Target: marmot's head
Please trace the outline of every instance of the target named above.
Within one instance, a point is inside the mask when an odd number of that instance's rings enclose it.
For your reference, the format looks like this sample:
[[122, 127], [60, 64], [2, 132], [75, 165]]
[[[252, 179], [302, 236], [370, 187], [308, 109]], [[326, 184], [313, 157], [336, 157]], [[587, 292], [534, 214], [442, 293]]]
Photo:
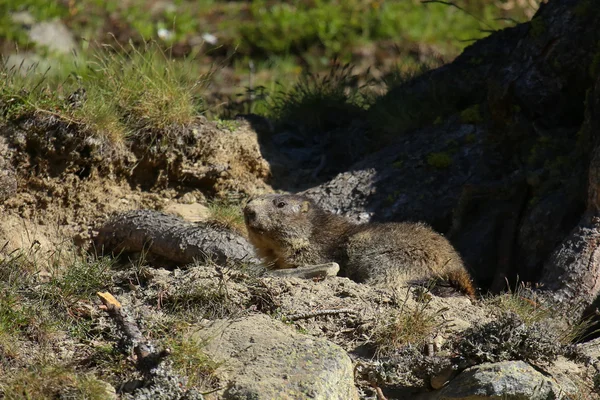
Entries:
[[295, 238], [308, 238], [312, 232], [313, 226], [315, 215], [319, 210], [315, 203], [307, 197], [295, 195], [282, 195], [272, 194], [258, 197], [251, 200], [244, 209], [245, 222], [250, 235], [261, 235], [277, 241]]

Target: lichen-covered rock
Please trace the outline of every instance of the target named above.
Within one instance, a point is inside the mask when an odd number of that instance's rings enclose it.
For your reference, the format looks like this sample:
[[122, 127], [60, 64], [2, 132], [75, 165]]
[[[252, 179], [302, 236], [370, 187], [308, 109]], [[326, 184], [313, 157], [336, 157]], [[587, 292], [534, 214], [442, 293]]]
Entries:
[[218, 320], [208, 327], [193, 334], [194, 339], [207, 342], [205, 349], [206, 353], [217, 362], [221, 361], [222, 365], [217, 371], [220, 380], [226, 382], [218, 398], [229, 399], [302, 399], [345, 400], [358, 399], [358, 393], [354, 384], [352, 363], [346, 352], [336, 345], [326, 340], [298, 333], [288, 326], [265, 315], [255, 315], [236, 320]]
[[523, 361], [507, 361], [497, 363], [477, 365], [464, 371], [446, 387], [440, 391], [426, 398], [441, 400], [458, 399], [462, 400], [481, 399], [500, 399], [513, 400], [521, 399], [525, 400], [546, 399], [560, 399], [564, 394], [560, 387], [550, 379]]

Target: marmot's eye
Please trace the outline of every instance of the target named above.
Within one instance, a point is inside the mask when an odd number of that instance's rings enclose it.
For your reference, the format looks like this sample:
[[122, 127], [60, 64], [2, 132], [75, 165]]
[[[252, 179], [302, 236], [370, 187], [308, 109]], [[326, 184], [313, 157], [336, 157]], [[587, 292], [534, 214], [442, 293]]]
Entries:
[[278, 201], [280, 202], [277, 202], [276, 206], [279, 208], [281, 208], [285, 207], [286, 203], [282, 201]]

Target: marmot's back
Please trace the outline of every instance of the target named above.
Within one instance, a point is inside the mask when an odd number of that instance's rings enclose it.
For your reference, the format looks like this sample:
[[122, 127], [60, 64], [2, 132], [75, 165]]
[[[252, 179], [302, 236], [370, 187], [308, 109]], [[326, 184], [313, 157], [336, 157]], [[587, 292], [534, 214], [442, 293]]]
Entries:
[[398, 284], [413, 280], [419, 280], [434, 277], [446, 277], [450, 271], [465, 271], [461, 258], [446, 238], [423, 223], [386, 223], [384, 224], [373, 224], [357, 225], [354, 232], [349, 236], [345, 248], [347, 261], [346, 272], [349, 278], [357, 281], [378, 284]]

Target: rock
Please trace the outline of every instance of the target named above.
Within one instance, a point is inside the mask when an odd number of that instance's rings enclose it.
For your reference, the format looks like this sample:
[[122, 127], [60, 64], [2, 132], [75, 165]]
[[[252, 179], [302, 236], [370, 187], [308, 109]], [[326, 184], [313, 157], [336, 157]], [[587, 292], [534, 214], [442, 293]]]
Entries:
[[50, 50], [59, 53], [68, 53], [76, 48], [76, 43], [72, 34], [64, 24], [58, 20], [46, 21], [32, 25], [32, 26], [29, 32], [29, 38], [37, 45], [45, 46]]
[[27, 11], [21, 11], [17, 12], [11, 13], [11, 19], [14, 24], [18, 24], [27, 27], [29, 27], [35, 23], [35, 19], [33, 15]]
[[15, 194], [17, 190], [17, 181], [15, 172], [8, 160], [10, 156], [10, 151], [4, 139], [0, 137], [0, 204]]
[[191, 204], [186, 204], [172, 203], [167, 206], [164, 210], [164, 212], [180, 217], [185, 220], [191, 222], [197, 222], [206, 221], [209, 215], [209, 211], [207, 207], [203, 205], [197, 203]]
[[260, 262], [253, 257], [254, 251], [250, 243], [243, 237], [228, 229], [207, 224], [194, 224], [171, 215], [150, 210], [136, 210], [114, 215], [99, 228], [95, 241], [96, 248], [116, 252], [135, 252], [146, 251], [162, 258], [178, 264], [188, 264], [198, 260], [209, 258], [218, 263], [225, 263], [231, 261], [242, 261], [254, 263]]
[[15, 69], [21, 76], [25, 76], [32, 71], [42, 72], [47, 70], [56, 66], [55, 63], [38, 55], [33, 52], [24, 51], [16, 54], [11, 54], [6, 57], [5, 65], [7, 70]]
[[222, 362], [222, 366], [217, 371], [217, 375], [225, 384], [219, 398], [228, 399], [316, 399], [341, 400], [358, 399], [358, 393], [354, 384], [352, 363], [346, 352], [336, 345], [326, 340], [298, 333], [283, 323], [261, 314], [251, 316], [236, 320], [218, 320], [205, 329], [193, 334], [194, 339], [208, 342], [205, 348], [206, 353], [217, 362]]
[[477, 365], [462, 372], [447, 386], [440, 391], [426, 398], [439, 400], [454, 399], [491, 399], [495, 398], [510, 399], [557, 399], [564, 395], [563, 390], [550, 379], [523, 361], [505, 361], [503, 362]]
[[15, 175], [13, 171], [8, 169], [4, 170], [0, 169], [0, 204], [15, 194], [17, 190], [17, 183]]

